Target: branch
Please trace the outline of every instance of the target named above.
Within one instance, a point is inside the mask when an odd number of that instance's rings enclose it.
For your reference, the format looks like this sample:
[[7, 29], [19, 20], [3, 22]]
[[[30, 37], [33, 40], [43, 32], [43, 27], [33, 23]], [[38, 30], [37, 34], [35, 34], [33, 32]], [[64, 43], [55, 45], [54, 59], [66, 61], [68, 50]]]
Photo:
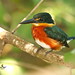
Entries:
[[[43, 1], [44, 0], [40, 0], [39, 2], [30, 12], [21, 22], [25, 20], [36, 10]], [[18, 24], [16, 28], [12, 30], [12, 34], [14, 34], [17, 29], [22, 25], [20, 24]]]
[[0, 39], [0, 57], [2, 54], [2, 52], [4, 48], [5, 42], [4, 41]]
[[25, 52], [26, 52], [32, 55], [33, 56], [35, 56], [49, 63], [53, 63], [62, 65], [73, 68], [75, 67], [74, 65], [67, 63], [64, 62], [64, 60], [63, 56], [56, 54], [52, 52], [51, 52], [45, 56], [45, 55], [47, 51], [44, 49], [42, 49], [37, 53], [38, 48], [33, 44], [29, 42], [27, 42], [24, 40], [23, 40], [20, 38], [11, 33], [0, 27], [0, 40], [3, 40], [5, 43], [14, 45], [15, 46], [19, 48]]

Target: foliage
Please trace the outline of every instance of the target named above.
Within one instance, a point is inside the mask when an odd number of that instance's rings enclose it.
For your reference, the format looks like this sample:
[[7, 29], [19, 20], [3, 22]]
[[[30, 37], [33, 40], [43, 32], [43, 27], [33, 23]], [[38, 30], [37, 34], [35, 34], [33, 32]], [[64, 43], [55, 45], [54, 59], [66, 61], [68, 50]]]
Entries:
[[[53, 17], [53, 18], [56, 22], [57, 25], [61, 28], [70, 36], [75, 36], [75, 1], [73, 0], [44, 0], [44, 1], [35, 11], [29, 18], [30, 18], [35, 14], [41, 12], [46, 12], [50, 13]], [[0, 26], [5, 28], [10, 31], [12, 31], [17, 25], [33, 8], [40, 0], [1, 0], [0, 3]], [[27, 55], [22, 55], [25, 54], [18, 49], [14, 47], [10, 46], [6, 46], [6, 47], [3, 53], [6, 55], [3, 57], [9, 57], [9, 56], [13, 57], [13, 55], [15, 59], [20, 61], [23, 62], [35, 63], [37, 65], [48, 65], [45, 62], [41, 61], [36, 58], [29, 55], [25, 53]], [[28, 41], [35, 43], [32, 37], [31, 32], [31, 25], [22, 25], [16, 32], [15, 34]], [[58, 53], [63, 53], [65, 57], [65, 60], [70, 62], [75, 63], [74, 56], [75, 58], [75, 50], [74, 45], [75, 47], [75, 41], [72, 41], [70, 44], [71, 48], [67, 49], [67, 48], [62, 50], [62, 51]], [[36, 63], [35, 60], [39, 61], [39, 63]], [[8, 52], [8, 56], [7, 54]], [[30, 60], [31, 58], [31, 62]]]

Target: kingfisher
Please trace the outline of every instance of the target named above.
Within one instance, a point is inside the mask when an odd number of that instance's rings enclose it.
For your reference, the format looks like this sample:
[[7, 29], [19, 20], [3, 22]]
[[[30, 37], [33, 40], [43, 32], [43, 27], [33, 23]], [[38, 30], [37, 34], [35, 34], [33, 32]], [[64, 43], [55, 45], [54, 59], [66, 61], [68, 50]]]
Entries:
[[64, 47], [68, 47], [69, 49], [69, 47], [68, 43], [72, 40], [75, 39], [75, 37], [70, 37], [61, 29], [57, 26], [49, 13], [45, 12], [41, 13], [39, 13], [35, 15], [34, 15], [32, 19], [26, 20], [20, 23], [21, 24], [32, 24], [32, 34], [34, 39], [37, 44], [46, 49], [50, 49], [50, 51], [59, 51]]

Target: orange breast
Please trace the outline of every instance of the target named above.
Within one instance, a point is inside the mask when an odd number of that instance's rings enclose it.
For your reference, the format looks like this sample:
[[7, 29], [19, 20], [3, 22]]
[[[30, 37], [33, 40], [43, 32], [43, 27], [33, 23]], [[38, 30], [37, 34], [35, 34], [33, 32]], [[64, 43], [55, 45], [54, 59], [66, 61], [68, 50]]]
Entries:
[[54, 50], [60, 50], [62, 46], [62, 43], [61, 45], [59, 41], [58, 43], [58, 41], [48, 37], [46, 33], [44, 31], [45, 26], [32, 26], [32, 33], [33, 37], [36, 41], [37, 38], [39, 41], [46, 43], [45, 44], [50, 46], [50, 48], [52, 48]]

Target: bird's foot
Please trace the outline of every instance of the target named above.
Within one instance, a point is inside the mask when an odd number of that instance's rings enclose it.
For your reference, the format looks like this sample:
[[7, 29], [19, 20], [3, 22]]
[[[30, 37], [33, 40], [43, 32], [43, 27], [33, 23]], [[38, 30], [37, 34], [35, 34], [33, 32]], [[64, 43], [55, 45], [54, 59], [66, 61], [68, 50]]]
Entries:
[[37, 51], [36, 54], [38, 54], [38, 53], [41, 49], [45, 49], [44, 48], [40, 46]]
[[47, 51], [45, 54], [46, 57], [47, 55], [48, 54], [54, 50], [49, 50], [51, 51]]

